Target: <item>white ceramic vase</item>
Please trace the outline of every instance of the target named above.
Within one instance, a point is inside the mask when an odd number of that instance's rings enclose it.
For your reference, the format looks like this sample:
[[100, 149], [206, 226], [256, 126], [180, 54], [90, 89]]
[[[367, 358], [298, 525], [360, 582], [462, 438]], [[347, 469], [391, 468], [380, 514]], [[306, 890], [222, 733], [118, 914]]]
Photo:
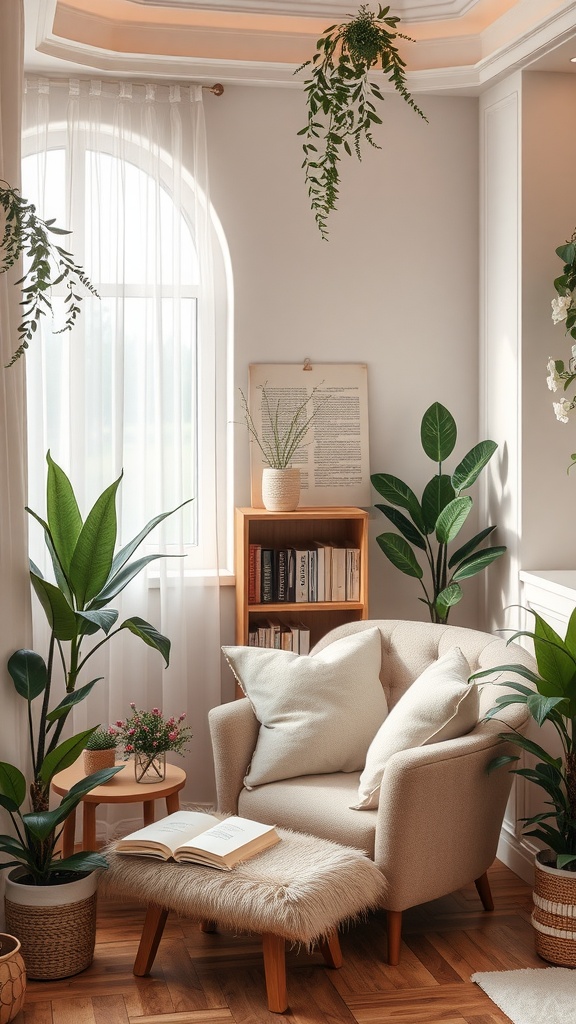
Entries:
[[269, 467], [264, 467], [262, 475], [262, 498], [264, 506], [267, 510], [280, 512], [293, 511], [298, 507], [300, 496], [300, 469], [290, 467], [283, 469], [277, 469]]

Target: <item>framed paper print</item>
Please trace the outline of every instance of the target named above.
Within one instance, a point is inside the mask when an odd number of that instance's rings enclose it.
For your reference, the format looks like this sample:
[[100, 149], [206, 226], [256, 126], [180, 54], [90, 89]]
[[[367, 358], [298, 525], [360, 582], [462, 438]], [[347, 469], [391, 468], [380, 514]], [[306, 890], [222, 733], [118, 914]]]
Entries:
[[[249, 368], [248, 403], [255, 427], [260, 436], [269, 428], [269, 417], [262, 411], [264, 386], [273, 413], [278, 409], [282, 417], [290, 417], [300, 405], [308, 400], [307, 415], [315, 414], [310, 429], [290, 463], [301, 470], [301, 507], [350, 506], [368, 507], [372, 502], [370, 482], [367, 389], [367, 367], [363, 364], [311, 364], [307, 359], [304, 364], [252, 364]], [[261, 490], [262, 470], [265, 464], [257, 444], [251, 440], [251, 505], [257, 508], [263, 507]]]

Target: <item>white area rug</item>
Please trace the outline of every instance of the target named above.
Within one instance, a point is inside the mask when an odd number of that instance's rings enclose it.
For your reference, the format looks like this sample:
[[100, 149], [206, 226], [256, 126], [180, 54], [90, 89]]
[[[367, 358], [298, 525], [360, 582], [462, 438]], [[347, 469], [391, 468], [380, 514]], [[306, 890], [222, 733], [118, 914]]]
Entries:
[[507, 971], [483, 972], [472, 975], [471, 980], [479, 985], [496, 1005], [507, 1015], [514, 1024], [576, 1024], [576, 969], [559, 968], [527, 969]]

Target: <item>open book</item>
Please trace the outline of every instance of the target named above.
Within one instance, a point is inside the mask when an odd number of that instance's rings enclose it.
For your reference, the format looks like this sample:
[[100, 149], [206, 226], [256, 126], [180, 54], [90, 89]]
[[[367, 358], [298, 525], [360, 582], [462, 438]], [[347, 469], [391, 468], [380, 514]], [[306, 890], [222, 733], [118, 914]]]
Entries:
[[223, 819], [207, 813], [182, 810], [176, 812], [117, 841], [115, 851], [120, 854], [148, 856], [164, 860], [197, 863], [229, 871], [238, 863], [252, 857], [280, 841], [274, 827], [237, 816], [231, 816]]

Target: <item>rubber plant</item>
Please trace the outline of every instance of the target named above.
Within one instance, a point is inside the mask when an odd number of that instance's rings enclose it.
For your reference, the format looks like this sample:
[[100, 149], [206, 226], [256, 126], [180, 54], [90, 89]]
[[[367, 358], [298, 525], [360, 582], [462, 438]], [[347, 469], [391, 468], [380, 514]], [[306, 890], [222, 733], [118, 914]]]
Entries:
[[54, 219], [44, 221], [37, 215], [35, 206], [22, 197], [19, 191], [0, 179], [0, 207], [3, 213], [4, 229], [0, 244], [0, 273], [6, 272], [16, 265], [20, 257], [24, 257], [24, 275], [14, 283], [21, 286], [22, 298], [21, 322], [18, 328], [19, 344], [6, 367], [12, 366], [25, 352], [38, 329], [41, 317], [48, 313], [53, 314], [51, 292], [53, 287], [65, 281], [64, 308], [65, 323], [56, 333], [72, 330], [80, 311], [81, 287], [98, 298], [98, 293], [82, 268], [68, 251], [49, 238], [49, 234], [60, 236], [71, 234], [68, 230], [56, 226]]
[[[420, 502], [412, 489], [395, 475], [380, 473], [371, 476], [372, 485], [390, 504], [375, 505], [400, 533], [383, 533], [376, 538], [380, 548], [393, 565], [407, 575], [419, 580], [425, 595], [421, 600], [427, 605], [432, 622], [447, 623], [450, 609], [463, 598], [461, 583], [483, 570], [506, 551], [506, 546], [479, 547], [496, 529], [495, 525], [488, 526], [456, 549], [449, 557], [448, 549], [468, 519], [473, 506], [473, 497], [462, 493], [472, 486], [497, 449], [497, 444], [490, 440], [481, 441], [468, 452], [450, 475], [443, 471], [443, 462], [453, 453], [457, 438], [457, 426], [451, 413], [441, 403], [434, 403], [425, 412], [421, 422], [421, 441], [425, 454], [437, 464], [437, 472], [426, 485]], [[424, 553], [429, 573], [428, 586], [424, 581], [424, 571], [415, 553], [415, 548]], [[400, 509], [408, 511], [409, 519]]]
[[376, 81], [370, 79], [369, 74], [374, 69], [380, 69], [407, 103], [423, 120], [428, 120], [407, 89], [405, 75], [405, 64], [395, 43], [399, 39], [414, 41], [397, 30], [399, 18], [389, 14], [390, 7], [379, 6], [376, 14], [364, 3], [356, 16], [343, 23], [331, 25], [318, 40], [313, 58], [303, 63], [295, 73], [311, 67], [311, 75], [305, 82], [308, 111], [307, 123], [298, 134], [305, 137], [303, 145], [305, 178], [313, 212], [323, 239], [328, 239], [327, 220], [329, 213], [335, 209], [339, 194], [340, 175], [338, 166], [343, 151], [350, 156], [353, 149], [360, 160], [363, 139], [372, 147], [380, 149], [372, 134], [375, 125], [382, 124], [374, 100], [383, 101], [385, 97]]
[[[103, 856], [86, 850], [60, 860], [55, 851], [63, 822], [87, 792], [108, 780], [119, 768], [100, 769], [74, 785], [56, 808], [48, 809], [52, 777], [75, 762], [99, 724], [62, 740], [64, 728], [71, 710], [87, 697], [101, 676], [77, 687], [78, 677], [94, 653], [122, 630], [127, 630], [161, 654], [168, 666], [171, 642], [141, 617], [129, 617], [114, 629], [119, 612], [106, 607], [148, 563], [164, 554], [149, 554], [131, 561], [132, 555], [153, 528], [173, 512], [162, 513], [150, 521], [135, 538], [115, 553], [117, 535], [116, 496], [121, 476], [105, 489], [83, 522], [70, 480], [47, 452], [47, 521], [31, 510], [26, 510], [41, 524], [54, 572], [55, 583], [49, 582], [31, 562], [30, 580], [51, 628], [47, 660], [32, 650], [20, 649], [10, 656], [7, 668], [17, 693], [27, 702], [32, 780], [29, 787], [20, 768], [0, 761], [0, 804], [11, 816], [15, 836], [0, 835], [0, 851], [9, 858], [1, 867], [22, 866], [26, 869], [25, 883], [40, 885], [69, 881], [69, 872], [83, 872], [108, 866]], [[85, 650], [85, 641], [99, 633], [105, 636]], [[61, 692], [56, 704], [50, 704], [58, 686]], [[22, 810], [29, 800], [30, 811]]]

